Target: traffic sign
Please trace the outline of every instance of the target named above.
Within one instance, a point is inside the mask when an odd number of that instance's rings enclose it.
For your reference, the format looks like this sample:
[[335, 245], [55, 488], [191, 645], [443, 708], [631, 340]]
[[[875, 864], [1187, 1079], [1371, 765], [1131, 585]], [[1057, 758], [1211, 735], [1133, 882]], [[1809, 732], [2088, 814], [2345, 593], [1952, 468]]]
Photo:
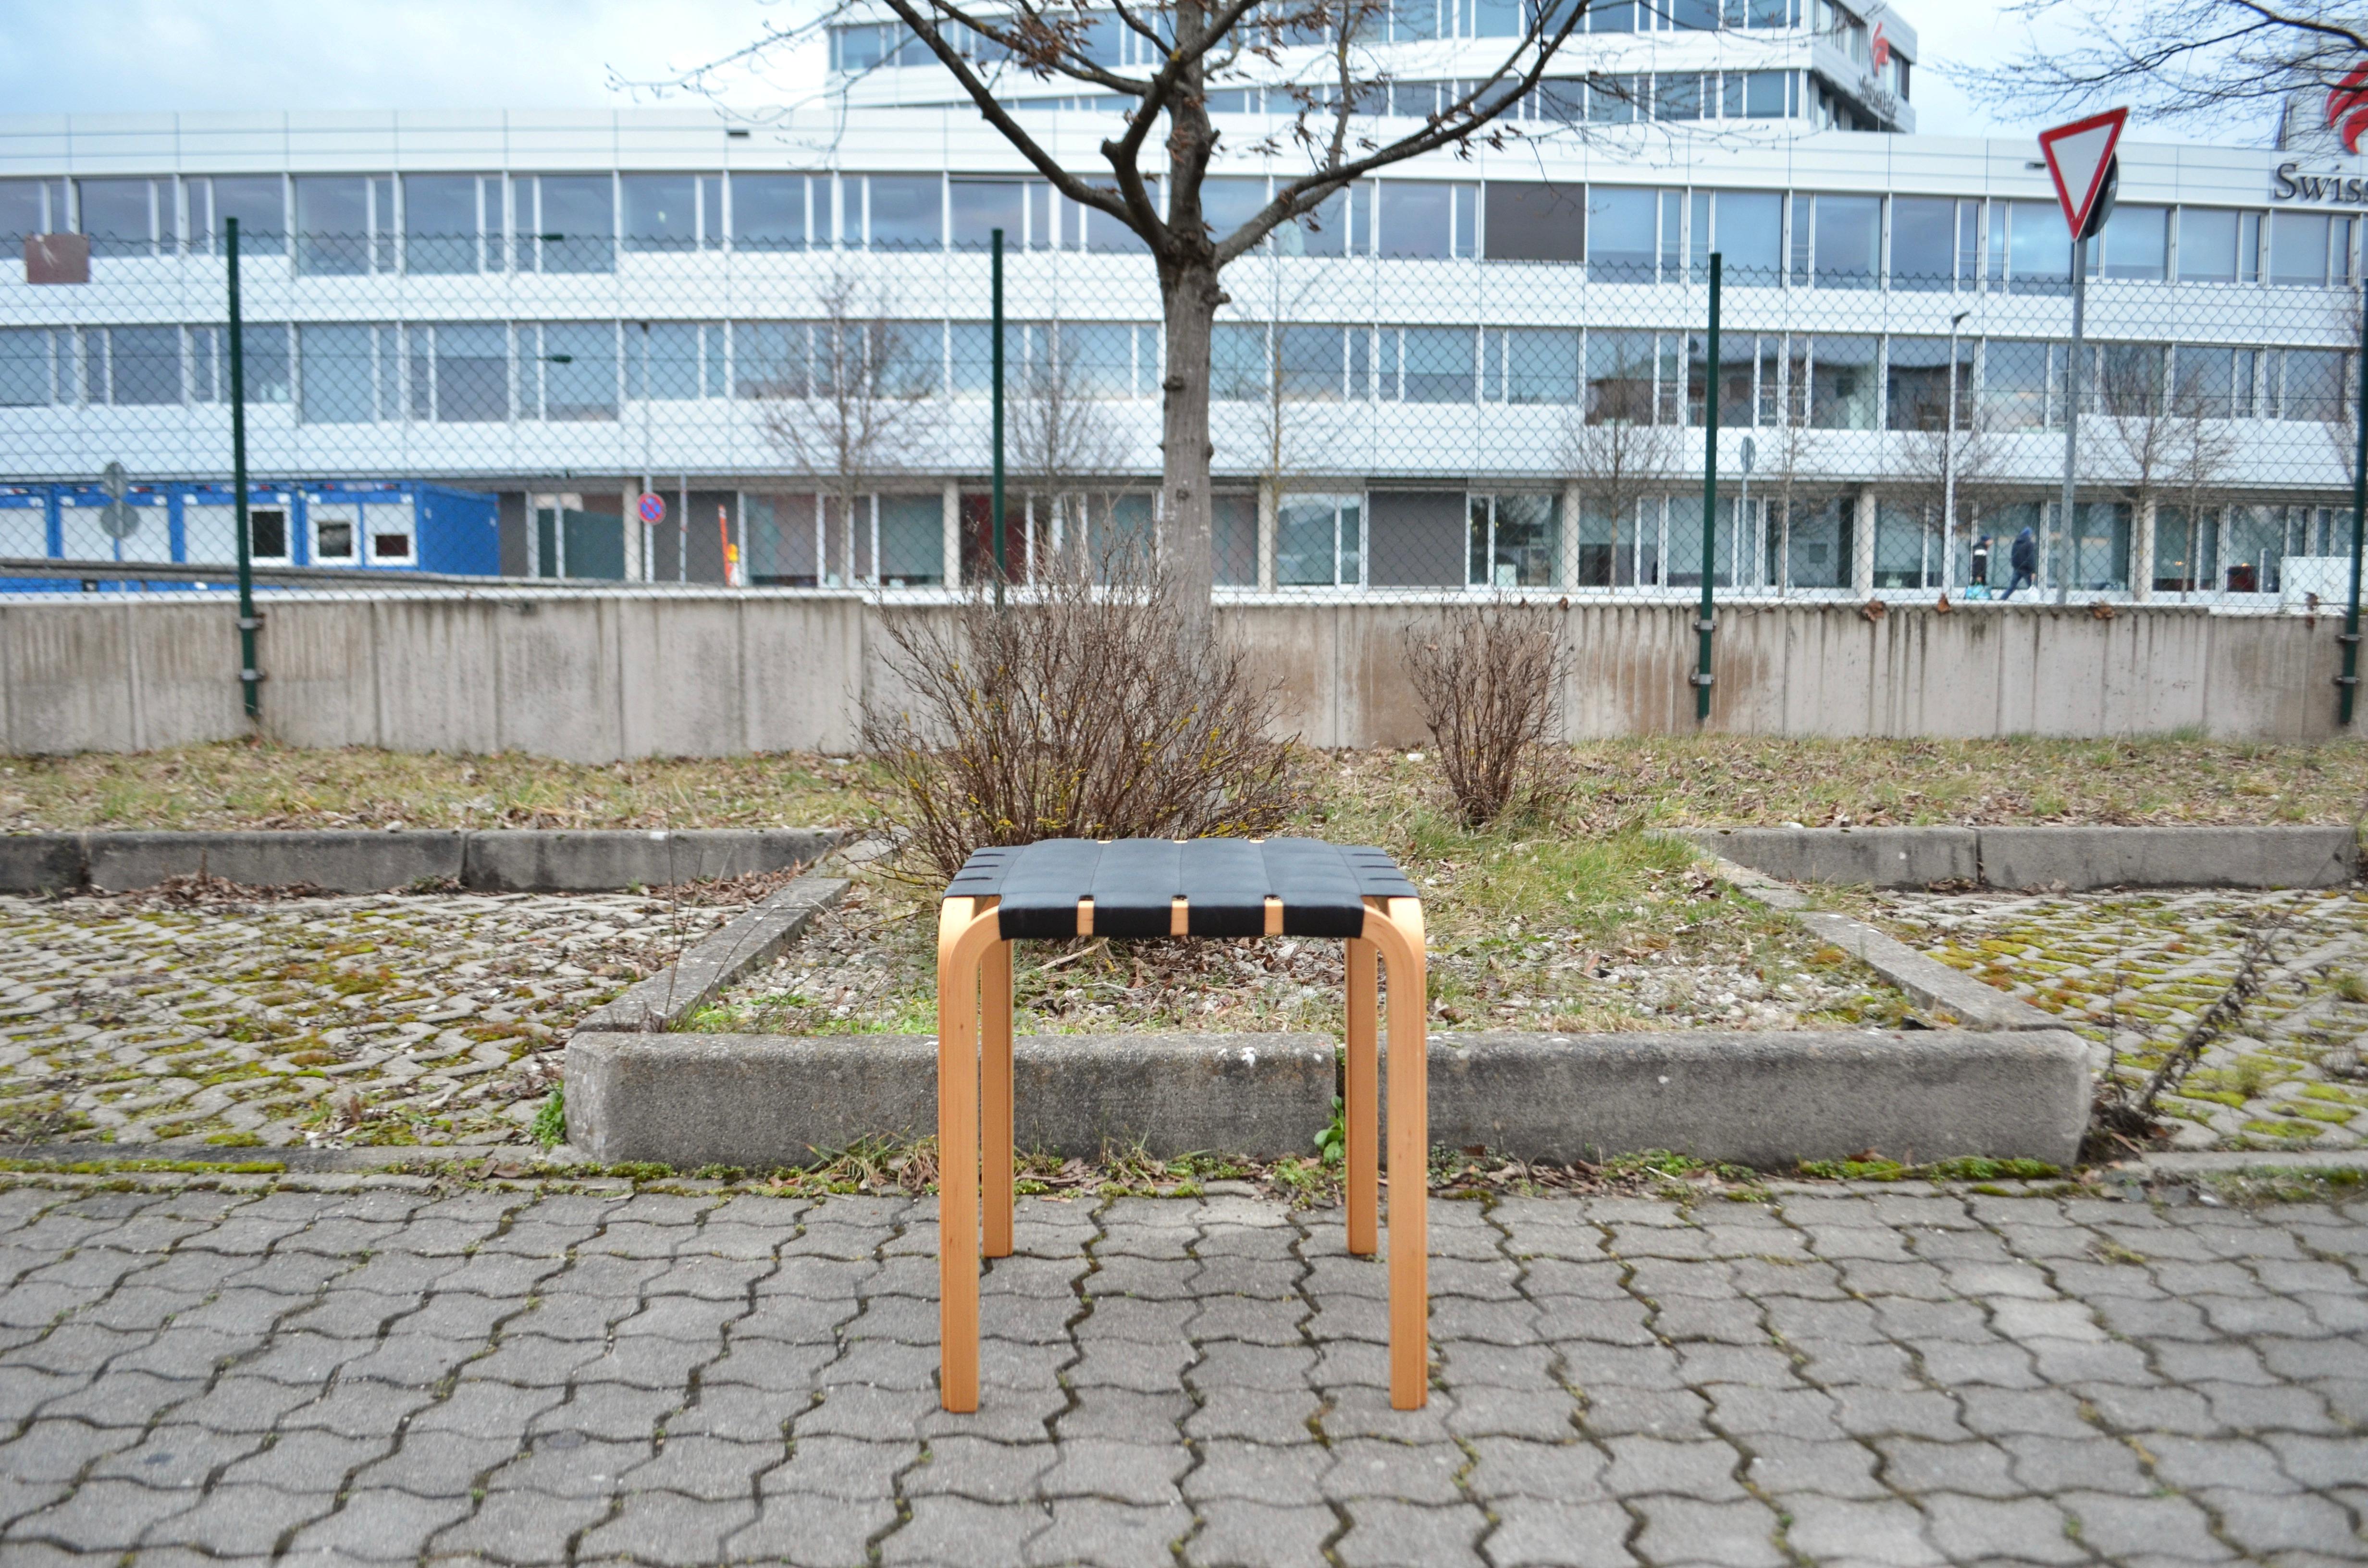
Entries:
[[654, 492], [644, 492], [641, 497], [637, 508], [639, 517], [645, 524], [655, 525], [664, 521], [666, 510], [663, 496]]
[[2039, 143], [2071, 235], [2077, 240], [2095, 232], [2089, 223], [2101, 193], [2105, 190], [2116, 144], [2129, 113], [2124, 106], [2039, 133]]
[[98, 523], [102, 531], [111, 540], [121, 540], [137, 532], [141, 525], [139, 510], [125, 500], [129, 491], [128, 472], [120, 461], [109, 461], [103, 470], [99, 481], [99, 489], [108, 499], [99, 511]]

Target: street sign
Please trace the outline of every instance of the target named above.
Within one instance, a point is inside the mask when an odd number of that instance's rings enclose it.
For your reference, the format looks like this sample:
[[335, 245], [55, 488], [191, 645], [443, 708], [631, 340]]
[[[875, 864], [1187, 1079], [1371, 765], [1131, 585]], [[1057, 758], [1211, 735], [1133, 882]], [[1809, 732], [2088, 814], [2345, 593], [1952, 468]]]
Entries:
[[646, 492], [641, 496], [637, 509], [640, 519], [646, 524], [655, 525], [664, 521], [666, 510], [663, 496], [654, 492]]
[[120, 461], [111, 461], [103, 469], [99, 481], [99, 489], [111, 499], [121, 501], [128, 492], [128, 472]]
[[2095, 232], [2089, 225], [2096, 204], [2106, 187], [2115, 148], [2128, 115], [2127, 108], [2119, 108], [2041, 132], [2038, 141], [2070, 233], [2077, 240]]
[[111, 540], [121, 540], [137, 532], [142, 523], [138, 509], [128, 503], [129, 481], [127, 471], [120, 461], [109, 461], [102, 471], [98, 483], [99, 490], [109, 498], [99, 512], [98, 522], [101, 530]]

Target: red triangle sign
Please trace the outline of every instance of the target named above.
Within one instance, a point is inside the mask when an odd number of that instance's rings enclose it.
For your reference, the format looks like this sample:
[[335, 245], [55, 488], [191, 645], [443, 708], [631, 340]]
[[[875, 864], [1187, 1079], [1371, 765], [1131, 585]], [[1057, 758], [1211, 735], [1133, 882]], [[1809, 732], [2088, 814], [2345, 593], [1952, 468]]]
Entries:
[[2038, 141], [2072, 235], [2079, 236], [2098, 197], [2128, 113], [2127, 108], [2119, 108], [2041, 132]]

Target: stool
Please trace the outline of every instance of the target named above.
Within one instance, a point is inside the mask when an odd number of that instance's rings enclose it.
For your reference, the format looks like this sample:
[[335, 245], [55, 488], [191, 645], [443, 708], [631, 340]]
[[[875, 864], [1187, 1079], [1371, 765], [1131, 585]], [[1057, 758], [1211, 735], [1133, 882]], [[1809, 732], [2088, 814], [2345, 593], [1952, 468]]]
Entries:
[[1427, 1091], [1424, 924], [1417, 892], [1384, 851], [1301, 838], [1212, 840], [1054, 840], [975, 850], [944, 892], [939, 935], [939, 1256], [941, 1293], [941, 1404], [950, 1412], [974, 1412], [978, 1400], [981, 1191], [985, 1256], [1004, 1257], [1012, 1252], [1014, 1159], [1012, 940], [1097, 936], [1116, 939], [1297, 936], [1345, 939], [1347, 1010], [1344, 1109], [1348, 1251], [1367, 1256], [1378, 1251], [1378, 962], [1387, 962], [1390, 1005], [1388, 1140], [1392, 1184], [1389, 1319], [1392, 1405], [1417, 1409], [1427, 1403]]

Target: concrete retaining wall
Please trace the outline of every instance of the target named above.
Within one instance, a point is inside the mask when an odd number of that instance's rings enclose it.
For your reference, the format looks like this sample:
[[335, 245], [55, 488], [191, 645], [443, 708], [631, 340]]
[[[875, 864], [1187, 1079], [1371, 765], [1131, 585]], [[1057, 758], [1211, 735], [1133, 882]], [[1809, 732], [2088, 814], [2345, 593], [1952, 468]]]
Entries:
[[2359, 878], [2361, 848], [2349, 824], [2245, 826], [1935, 826], [1851, 829], [1726, 829], [1692, 832], [1691, 840], [1716, 856], [1784, 881], [1903, 887], [1962, 881], [2008, 889], [2078, 891], [2111, 887], [2300, 888], [2343, 885]]
[[[286, 744], [476, 752], [513, 749], [579, 761], [795, 749], [851, 750], [862, 698], [890, 692], [881, 615], [944, 613], [913, 606], [883, 609], [851, 595], [717, 591], [652, 595], [619, 591], [341, 601], [272, 597], [261, 642], [267, 731]], [[1737, 733], [1846, 736], [2136, 735], [2186, 729], [2227, 738], [2301, 742], [2331, 733], [2340, 649], [2333, 618], [2214, 616], [2197, 608], [2126, 605], [2100, 621], [2084, 607], [2013, 604], [1896, 610], [1871, 622], [1855, 605], [1760, 603], [1721, 609], [1712, 727]], [[21, 753], [141, 749], [242, 734], [232, 608], [225, 602], [88, 602], [61, 595], [52, 602], [0, 606], [0, 749]], [[1221, 606], [1218, 623], [1283, 694], [1282, 727], [1320, 747], [1406, 744], [1424, 739], [1404, 670], [1400, 635], [1441, 612], [1411, 603], [1260, 603]], [[1564, 711], [1573, 737], [1692, 731], [1693, 608], [1595, 600], [1570, 605], [1564, 620], [1573, 665]]]
[[115, 892], [154, 886], [172, 877], [204, 874], [250, 887], [313, 885], [332, 892], [384, 892], [446, 881], [484, 892], [587, 892], [657, 886], [774, 871], [815, 861], [844, 839], [836, 829], [672, 831], [115, 832], [0, 835], [0, 892], [60, 892], [85, 887]]
[[[1715, 1032], [1571, 1037], [1501, 1034], [1433, 1037], [1429, 1070], [1432, 1143], [1454, 1147], [1482, 1144], [1520, 1158], [1565, 1162], [1661, 1148], [1769, 1169], [1873, 1151], [1908, 1162], [1975, 1155], [2072, 1163], [2086, 1122], [2090, 1083], [2081, 1041], [2060, 1030], [1987, 1034], [1941, 1030], [1885, 1034]], [[935, 1129], [935, 1044], [929, 1036], [813, 1037], [577, 1033], [566, 1050], [570, 1142], [594, 1158], [762, 1168], [800, 1164], [868, 1137], [909, 1135]], [[1014, 1046], [1019, 1146], [1087, 1158], [1140, 1136], [1161, 1156], [1204, 1149], [1264, 1157], [1306, 1153], [1331, 1114], [1336, 1042], [1319, 1035], [1023, 1036]]]

